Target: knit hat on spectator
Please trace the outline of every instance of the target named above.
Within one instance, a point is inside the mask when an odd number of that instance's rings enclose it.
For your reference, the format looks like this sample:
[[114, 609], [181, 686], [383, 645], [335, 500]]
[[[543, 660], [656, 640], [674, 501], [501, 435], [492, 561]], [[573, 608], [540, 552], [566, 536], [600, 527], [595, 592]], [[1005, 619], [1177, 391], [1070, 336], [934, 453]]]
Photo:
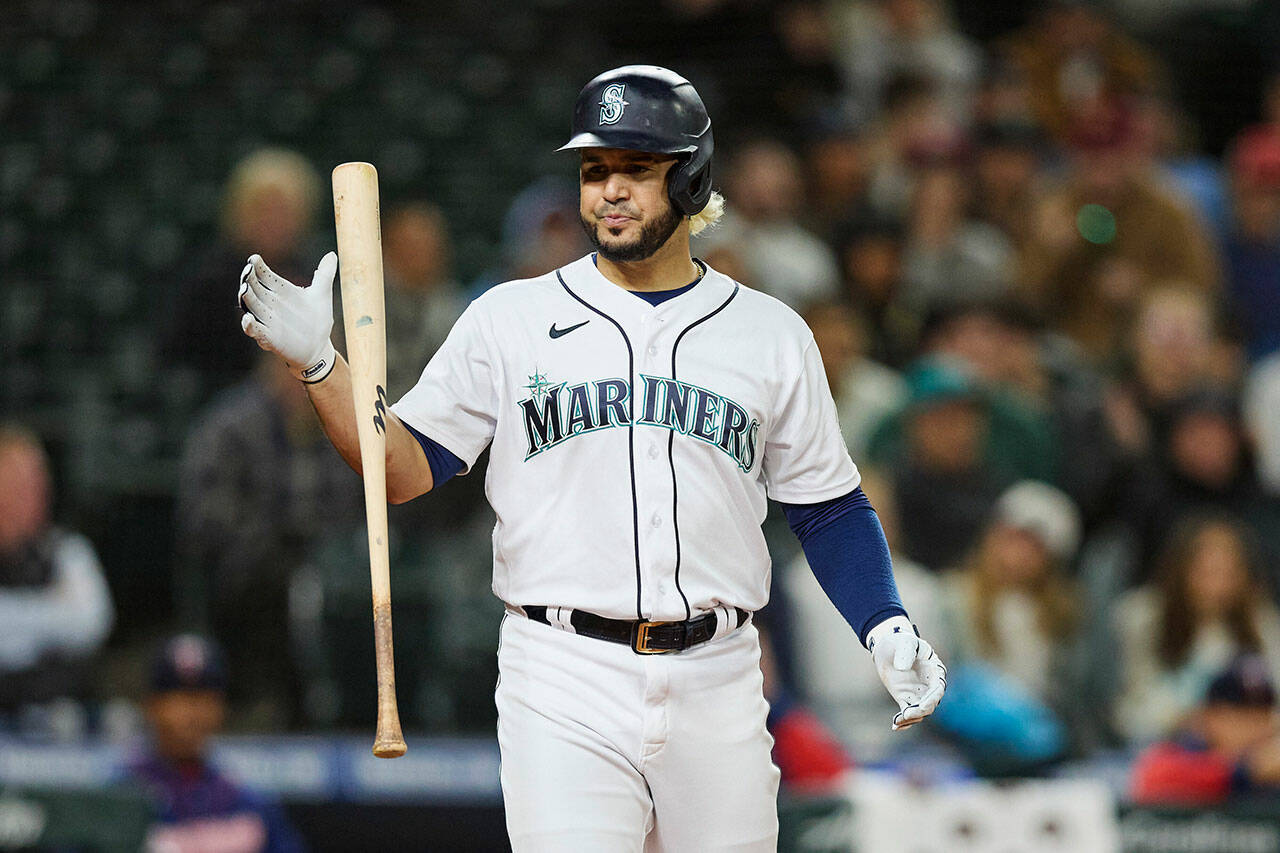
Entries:
[[150, 684], [153, 692], [164, 692], [174, 690], [206, 690], [225, 691], [227, 686], [227, 670], [225, 656], [220, 646], [213, 641], [193, 634], [177, 635], [166, 641], [153, 663]]
[[1081, 520], [1079, 512], [1071, 498], [1059, 489], [1040, 481], [1024, 480], [1007, 489], [998, 500], [994, 510], [994, 519], [997, 523], [1028, 532], [1039, 538], [1047, 550], [1058, 560], [1067, 561], [1074, 557], [1081, 539]]
[[1275, 705], [1276, 697], [1265, 660], [1256, 655], [1243, 655], [1238, 657], [1212, 680], [1206, 692], [1205, 703], [1210, 705], [1217, 704], [1257, 708], [1270, 708]]
[[940, 357], [927, 357], [916, 362], [907, 374], [908, 396], [907, 406], [909, 410], [925, 409], [943, 403], [960, 400], [980, 403], [985, 400], [980, 384], [966, 364], [956, 359]]

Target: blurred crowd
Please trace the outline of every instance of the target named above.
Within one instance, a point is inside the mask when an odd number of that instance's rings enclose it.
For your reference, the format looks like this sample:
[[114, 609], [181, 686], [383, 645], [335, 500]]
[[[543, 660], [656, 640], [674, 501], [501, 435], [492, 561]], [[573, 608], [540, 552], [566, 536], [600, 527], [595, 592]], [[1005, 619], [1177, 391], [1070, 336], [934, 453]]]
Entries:
[[[1149, 44], [1157, 5], [1137, 0], [991, 4], [986, 18], [939, 0], [842, 0], [830, 3], [673, 0], [601, 37], [613, 57], [667, 64], [692, 79], [708, 100], [718, 139], [715, 181], [729, 203], [724, 223], [694, 241], [694, 254], [745, 284], [772, 294], [804, 316], [817, 339], [848, 446], [888, 535], [905, 606], [950, 667], [948, 695], [932, 724], [890, 736], [891, 706], [854, 635], [823, 596], [783, 522], [769, 518], [775, 598], [765, 615], [780, 764], [793, 780], [941, 741], [982, 775], [1029, 774], [1117, 749], [1136, 755], [1135, 797], [1205, 799], [1280, 781], [1280, 737], [1271, 714], [1280, 667], [1280, 72], [1271, 68], [1257, 99], [1213, 127], [1221, 146], [1205, 146], [1184, 103], [1185, 75]], [[258, 731], [366, 726], [374, 705], [360, 485], [322, 435], [300, 385], [240, 333], [232, 286], [245, 256], [258, 251], [282, 276], [304, 282], [326, 246], [322, 165], [283, 147], [263, 147], [240, 159], [224, 185], [220, 238], [175, 274], [156, 343], [170, 364], [195, 376], [202, 406], [189, 426], [176, 483], [173, 626], [212, 634], [226, 648], [231, 726]], [[17, 427], [0, 428], [0, 712], [15, 730], [55, 726], [68, 696], [91, 709], [111, 693], [86, 670], [112, 629], [113, 604], [90, 542], [51, 523], [52, 483], [38, 437]], [[480, 471], [390, 513], [402, 708], [411, 729], [483, 732], [492, 720], [493, 648], [501, 605], [488, 594], [490, 512], [484, 501]], [[542, 273], [584, 254], [571, 161], [512, 193], [487, 268], [459, 272], [452, 247], [461, 236], [427, 191], [384, 207], [389, 397], [403, 395], [469, 300], [498, 281]], [[1246, 14], [1252, 3], [1187, 3], [1183, 14]], [[1163, 785], [1202, 773], [1203, 786]]]

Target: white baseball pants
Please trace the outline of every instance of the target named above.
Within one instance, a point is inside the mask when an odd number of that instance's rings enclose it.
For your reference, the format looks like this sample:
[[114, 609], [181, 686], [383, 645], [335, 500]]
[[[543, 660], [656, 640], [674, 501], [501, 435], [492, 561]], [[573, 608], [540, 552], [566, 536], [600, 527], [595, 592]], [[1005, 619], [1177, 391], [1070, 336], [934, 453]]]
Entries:
[[779, 772], [770, 759], [773, 740], [766, 729], [767, 704], [763, 698], [758, 635], [751, 623], [728, 635], [676, 654], [638, 655], [627, 646], [580, 636], [509, 613], [503, 622], [499, 652], [500, 679], [496, 693], [502, 782], [508, 831], [515, 853], [600, 853], [689, 853], [693, 851], [775, 851], [777, 842], [777, 798]]

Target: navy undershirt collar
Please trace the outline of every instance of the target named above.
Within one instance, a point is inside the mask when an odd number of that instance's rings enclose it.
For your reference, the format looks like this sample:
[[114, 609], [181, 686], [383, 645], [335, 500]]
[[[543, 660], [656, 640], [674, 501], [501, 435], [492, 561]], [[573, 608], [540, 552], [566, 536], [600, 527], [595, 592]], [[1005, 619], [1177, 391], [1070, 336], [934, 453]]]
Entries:
[[[652, 291], [628, 291], [637, 297], [655, 306], [691, 290], [704, 278], [707, 269], [704, 263], [696, 258], [692, 258], [699, 271], [697, 277], [689, 284], [672, 290]], [[598, 266], [597, 255], [593, 253], [592, 262]]]

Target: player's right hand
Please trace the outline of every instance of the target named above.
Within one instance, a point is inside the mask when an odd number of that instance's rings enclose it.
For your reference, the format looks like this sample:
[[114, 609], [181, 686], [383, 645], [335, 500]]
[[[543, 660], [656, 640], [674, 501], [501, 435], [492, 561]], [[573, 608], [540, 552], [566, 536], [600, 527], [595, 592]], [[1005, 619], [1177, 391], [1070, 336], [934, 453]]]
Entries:
[[892, 731], [898, 731], [919, 723], [935, 710], [945, 691], [946, 683], [946, 668], [928, 642], [919, 637], [912, 623], [904, 616], [894, 616], [874, 627], [868, 634], [868, 647], [878, 674], [888, 691], [900, 707], [891, 724]]
[[241, 274], [238, 295], [240, 305], [245, 312], [242, 318], [242, 329], [264, 349], [280, 354], [296, 377], [306, 382], [318, 382], [328, 375], [336, 359], [336, 353], [330, 339], [333, 323], [332, 287], [337, 266], [337, 255], [330, 251], [320, 260], [310, 287], [300, 287], [275, 274], [257, 254], [251, 255]]

